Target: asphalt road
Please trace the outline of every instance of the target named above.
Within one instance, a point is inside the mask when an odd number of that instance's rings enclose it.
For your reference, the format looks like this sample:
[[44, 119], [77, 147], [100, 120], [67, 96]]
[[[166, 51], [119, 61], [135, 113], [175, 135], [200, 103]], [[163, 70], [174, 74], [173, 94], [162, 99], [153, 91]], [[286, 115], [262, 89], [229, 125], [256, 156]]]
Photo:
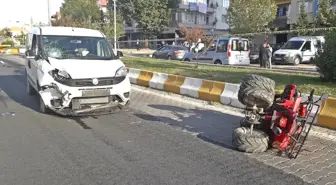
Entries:
[[137, 90], [133, 91], [132, 97], [132, 107], [130, 111], [97, 117], [75, 118], [52, 115], [44, 115], [37, 112], [37, 98], [28, 96], [25, 91], [25, 79], [23, 67], [12, 62], [3, 60], [6, 65], [0, 64], [0, 185], [56, 185], [131, 184], [212, 184], [231, 185], [244, 184], [270, 184], [289, 185], [307, 184], [300, 178], [259, 161], [245, 154], [233, 150], [228, 147], [216, 145], [195, 136], [195, 131], [202, 132], [206, 135], [222, 135], [226, 138], [230, 138], [230, 132], [218, 129], [214, 130], [215, 122], [237, 122], [239, 118], [221, 113], [198, 109], [190, 109], [178, 102], [173, 102], [162, 97], [154, 97]]

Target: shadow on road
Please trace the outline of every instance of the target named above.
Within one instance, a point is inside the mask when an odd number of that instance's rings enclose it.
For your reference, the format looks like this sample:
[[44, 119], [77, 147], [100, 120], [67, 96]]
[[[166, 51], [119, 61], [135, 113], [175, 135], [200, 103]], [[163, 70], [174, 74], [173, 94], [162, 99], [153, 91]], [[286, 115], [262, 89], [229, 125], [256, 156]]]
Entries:
[[235, 128], [239, 126], [240, 117], [238, 117], [216, 111], [211, 110], [191, 109], [187, 109], [175, 106], [167, 105], [150, 104], [148, 106], [155, 109], [162, 110], [170, 112], [174, 116], [170, 117], [159, 115], [135, 114], [139, 118], [150, 121], [161, 121], [169, 125], [180, 128], [186, 131], [197, 133], [197, 137], [209, 142], [228, 148], [232, 148], [231, 141], [232, 133]]

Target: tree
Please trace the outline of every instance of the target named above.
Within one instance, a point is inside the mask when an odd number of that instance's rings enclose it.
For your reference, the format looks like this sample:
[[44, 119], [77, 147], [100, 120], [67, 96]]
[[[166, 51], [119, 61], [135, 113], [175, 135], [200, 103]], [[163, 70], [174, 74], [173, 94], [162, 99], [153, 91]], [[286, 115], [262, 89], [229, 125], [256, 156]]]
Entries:
[[197, 27], [189, 28], [189, 29], [185, 26], [184, 25], [180, 27], [182, 37], [189, 43], [197, 43], [199, 39], [204, 39], [205, 35], [205, 33], [204, 29], [199, 28]]
[[230, 2], [230, 5], [227, 11], [227, 15], [226, 20], [230, 28], [232, 33], [243, 33], [260, 32], [264, 31], [264, 27], [268, 25], [271, 21], [275, 20], [277, 8], [275, 0], [234, 0]]
[[[112, 39], [114, 36], [114, 32], [113, 13], [110, 8], [108, 14], [106, 14], [102, 11], [101, 11], [97, 5], [97, 0], [65, 0], [61, 8], [61, 13], [62, 17], [60, 19], [52, 21], [52, 26], [56, 26], [79, 27], [100, 30], [105, 34], [108, 39]], [[120, 16], [117, 16], [117, 38], [124, 34], [123, 21]]]
[[64, 2], [61, 7], [60, 12], [63, 18], [64, 17], [71, 17], [73, 20], [82, 22], [86, 21], [89, 17], [91, 17], [91, 21], [96, 22], [100, 20], [100, 12], [99, 8], [97, 4], [97, 0], [64, 0]]
[[12, 34], [9, 28], [2, 28], [4, 29], [0, 30], [0, 35], [4, 37], [12, 37]]
[[[301, 1], [300, 7], [299, 8], [299, 12], [297, 21], [294, 27], [296, 28], [294, 29], [307, 29], [311, 27], [308, 19], [308, 15], [305, 8], [305, 1]], [[309, 33], [307, 32], [302, 32], [303, 35], [307, 35]]]
[[[112, 10], [109, 10], [108, 14], [104, 14], [104, 20], [105, 20], [101, 30], [106, 36], [107, 38], [112, 39], [114, 38], [114, 15]], [[117, 13], [116, 22], [116, 32], [117, 38], [118, 38], [124, 35], [124, 26], [122, 17], [118, 14]]]
[[[180, 1], [177, 0], [117, 0], [117, 7], [119, 12], [122, 12], [122, 16], [126, 19], [133, 20], [138, 23], [140, 27], [144, 30], [145, 33], [150, 34], [156, 34], [162, 32], [163, 30], [170, 22], [171, 9], [177, 6], [176, 3]], [[113, 2], [110, 0], [108, 6], [113, 8]]]
[[325, 43], [321, 45], [323, 47], [318, 50], [316, 57], [312, 59], [312, 63], [314, 63], [315, 64], [320, 75], [323, 80], [335, 83], [336, 81], [336, 46], [335, 48], [336, 42], [336, 31], [332, 30], [325, 35]]
[[332, 5], [332, 1], [330, 0], [319, 0], [318, 9], [316, 18], [315, 23], [317, 27], [329, 27], [333, 25], [335, 25], [336, 21], [336, 15], [333, 11]]

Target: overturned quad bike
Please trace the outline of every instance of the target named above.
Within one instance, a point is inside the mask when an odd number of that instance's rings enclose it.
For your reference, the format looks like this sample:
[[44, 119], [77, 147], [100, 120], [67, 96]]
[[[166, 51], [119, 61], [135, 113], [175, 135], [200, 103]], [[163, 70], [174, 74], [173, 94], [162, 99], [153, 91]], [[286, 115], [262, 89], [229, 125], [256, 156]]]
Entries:
[[[290, 84], [286, 86], [282, 94], [275, 94], [275, 82], [271, 79], [256, 75], [248, 75], [243, 78], [238, 94], [238, 99], [242, 104], [246, 105], [245, 116], [241, 121], [240, 126], [233, 131], [232, 143], [235, 148], [240, 151], [250, 153], [258, 153], [263, 152], [272, 147], [278, 149], [280, 153], [285, 153], [291, 158], [297, 158], [305, 142], [315, 119], [320, 108], [319, 102], [323, 99], [327, 98], [327, 94], [323, 94], [318, 100], [314, 101], [314, 90], [312, 90], [306, 101], [304, 100], [296, 85]], [[314, 107], [317, 107], [316, 112], [312, 115], [312, 111]]]

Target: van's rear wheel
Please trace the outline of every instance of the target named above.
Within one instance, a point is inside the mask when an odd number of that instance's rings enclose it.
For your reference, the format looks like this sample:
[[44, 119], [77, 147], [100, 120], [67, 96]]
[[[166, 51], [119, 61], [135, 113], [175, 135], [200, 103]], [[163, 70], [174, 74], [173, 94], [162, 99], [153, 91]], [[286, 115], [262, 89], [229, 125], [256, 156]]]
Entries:
[[222, 65], [222, 62], [220, 60], [216, 60], [214, 63], [214, 64], [221, 65]]

